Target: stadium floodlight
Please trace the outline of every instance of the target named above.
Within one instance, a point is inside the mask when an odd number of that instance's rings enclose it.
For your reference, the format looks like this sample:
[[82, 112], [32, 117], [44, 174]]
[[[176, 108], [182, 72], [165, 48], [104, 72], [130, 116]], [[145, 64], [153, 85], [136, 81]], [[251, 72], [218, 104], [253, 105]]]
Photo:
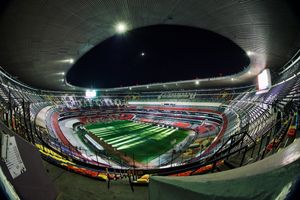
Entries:
[[231, 81], [234, 81], [234, 78], [231, 78]]
[[95, 98], [96, 96], [96, 90], [86, 90], [85, 94], [85, 98]]
[[145, 56], [145, 53], [143, 52], [142, 51], [141, 56]]
[[120, 22], [116, 24], [115, 28], [117, 33], [121, 34], [126, 32], [127, 31], [127, 27], [126, 23], [122, 22]]
[[74, 58], [73, 60], [72, 58], [68, 60], [70, 64], [73, 64], [74, 62]]
[[148, 89], [149, 87], [147, 84], [146, 88]]
[[64, 63], [68, 63], [73, 64], [74, 63], [74, 59], [72, 58], [68, 59], [61, 60], [58, 62]]
[[59, 72], [58, 75], [65, 75], [65, 72]]
[[246, 52], [248, 56], [252, 56], [254, 53], [255, 52], [249, 51]]
[[197, 85], [199, 85], [200, 82], [198, 81], [200, 80], [196, 80], [195, 83]]
[[129, 86], [129, 90], [132, 90], [131, 86], [130, 88]]

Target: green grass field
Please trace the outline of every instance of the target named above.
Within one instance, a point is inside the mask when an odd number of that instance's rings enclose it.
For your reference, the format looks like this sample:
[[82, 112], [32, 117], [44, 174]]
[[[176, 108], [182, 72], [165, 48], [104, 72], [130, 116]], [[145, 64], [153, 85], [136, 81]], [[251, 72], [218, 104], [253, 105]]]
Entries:
[[139, 162], [145, 163], [150, 161], [156, 158], [160, 155], [166, 152], [171, 149], [175, 145], [183, 140], [189, 133], [185, 130], [178, 130], [170, 128], [159, 127], [154, 125], [148, 124], [137, 123], [130, 121], [114, 121], [110, 122], [106, 122], [88, 125], [85, 128], [106, 142], [131, 157], [134, 153], [134, 159]]

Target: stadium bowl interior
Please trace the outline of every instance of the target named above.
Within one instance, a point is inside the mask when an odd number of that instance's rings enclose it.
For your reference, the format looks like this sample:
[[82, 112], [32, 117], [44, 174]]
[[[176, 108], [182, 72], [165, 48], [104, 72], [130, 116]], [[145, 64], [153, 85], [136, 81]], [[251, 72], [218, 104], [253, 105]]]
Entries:
[[[300, 166], [299, 122], [300, 92], [300, 24], [296, 1], [262, 0], [205, 1], [201, 0], [180, 1], [176, 0], [163, 1], [57, 0], [50, 1], [34, 0], [6, 0], [0, 2], [0, 96], [1, 164], [0, 179], [1, 199], [59, 199], [187, 199], [269, 199], [295, 199], [299, 196]], [[155, 52], [160, 54], [165, 50], [161, 41], [165, 41], [169, 48], [180, 48], [164, 57], [174, 53], [184, 54], [186, 41], [179, 37], [179, 27], [189, 31], [197, 37], [190, 37], [188, 41], [204, 54], [211, 51], [215, 59], [225, 66], [221, 75], [209, 66], [189, 67], [189, 63], [178, 67], [181, 57], [172, 57], [171, 68], [164, 71], [159, 64], [144, 70], [139, 70], [141, 59], [147, 59], [148, 64], [157, 63], [152, 60], [155, 54], [141, 51], [133, 62], [136, 68], [127, 68], [123, 62], [121, 71], [111, 66], [110, 73], [101, 74], [105, 87], [89, 88], [79, 82], [86, 77], [96, 81], [97, 77], [84, 73], [91, 70], [91, 74], [102, 71], [86, 64], [88, 59], [98, 64], [111, 55], [110, 62], [118, 60], [113, 55], [122, 48], [126, 49], [124, 54], [129, 56], [134, 50], [128, 43], [142, 43], [142, 32], [149, 34], [143, 38], [151, 44]], [[109, 49], [107, 44], [115, 42], [116, 38], [126, 46]], [[227, 61], [233, 61], [243, 60], [238, 69], [231, 68]], [[211, 75], [197, 78], [197, 73], [202, 70]], [[163, 29], [173, 33], [160, 38]], [[180, 71], [179, 76], [172, 80], [171, 74]], [[144, 77], [153, 73], [150, 82]], [[239, 54], [232, 54], [231, 47], [236, 49]], [[158, 41], [149, 41], [149, 35]], [[139, 85], [132, 78], [139, 78]], [[189, 76], [184, 76], [186, 71], [190, 72]], [[116, 83], [108, 84], [112, 79]]]

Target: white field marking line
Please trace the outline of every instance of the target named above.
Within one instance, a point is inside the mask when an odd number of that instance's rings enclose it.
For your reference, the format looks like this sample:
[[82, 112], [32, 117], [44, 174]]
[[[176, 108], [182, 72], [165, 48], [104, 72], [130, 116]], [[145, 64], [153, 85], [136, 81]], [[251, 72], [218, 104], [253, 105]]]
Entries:
[[[120, 139], [115, 139], [108, 142], [106, 143], [111, 144], [119, 143], [120, 141], [127, 140], [133, 138], [137, 138], [138, 136], [138, 139], [141, 134], [134, 134], [130, 133], [132, 134], [127, 134], [127, 137], [121, 136]], [[144, 130], [146, 133], [146, 129], [148, 133], [150, 131], [154, 131], [160, 128], [158, 127], [150, 127], [152, 128], [147, 128]]]
[[104, 129], [102, 130], [109, 129], [118, 127], [122, 128], [120, 127], [132, 126], [137, 124], [128, 123], [124, 123], [124, 124], [115, 125], [111, 125], [111, 124], [107, 126], [98, 128], [88, 129], [91, 130], [97, 130], [95, 131], [99, 130], [101, 130]]
[[[149, 130], [144, 132], [141, 134], [134, 134], [127, 138], [123, 138], [120, 140], [115, 142], [115, 141], [111, 143], [113, 147], [119, 147], [123, 145], [124, 144], [138, 140], [142, 140], [142, 138], [149, 135], [149, 136], [152, 135], [159, 133], [157, 132], [153, 132], [158, 129], [160, 128], [158, 127], [153, 128], [155, 129], [149, 129]], [[123, 141], [124, 142], [119, 142], [119, 141]]]
[[175, 129], [168, 129], [168, 130], [156, 135], [156, 136], [151, 139], [158, 140], [159, 140], [170, 135], [176, 131], [178, 130]]
[[115, 130], [120, 129], [124, 127], [136, 126], [136, 124], [128, 124], [130, 125], [126, 124], [128, 125], [120, 125], [120, 126], [116, 128], [116, 126], [110, 126], [98, 128], [92, 129], [88, 129], [89, 131], [94, 132], [100, 131], [103, 130], [103, 132], [108, 131], [110, 131], [110, 129], [114, 129]]
[[143, 133], [144, 137], [136, 137], [130, 140], [125, 141], [121, 143], [117, 143], [116, 145], [113, 145], [113, 147], [122, 147], [122, 146], [127, 144], [128, 143], [138, 140], [140, 140], [144, 142], [148, 140], [149, 137], [151, 137], [151, 140], [152, 138], [151, 136], [153, 135], [164, 134], [164, 133], [170, 131], [168, 130], [163, 130], [166, 128], [161, 128], [162, 130], [158, 132], [150, 133], [152, 132], [147, 132]]
[[[138, 131], [142, 129], [146, 129], [150, 127], [144, 126], [146, 127], [139, 127], [135, 129], [127, 130], [126, 132], [128, 133], [122, 134], [120, 132], [114, 133], [109, 135], [110, 137], [109, 139], [105, 139], [106, 136], [102, 137], [102, 138], [105, 142], [110, 144], [110, 143], [115, 141], [119, 139], [126, 138], [134, 134], [131, 133]], [[116, 136], [114, 137], [111, 136]], [[120, 136], [117, 136], [118, 135]]]
[[124, 145], [121, 147], [117, 148], [117, 150], [121, 150], [131, 148], [129, 147], [135, 146], [139, 144], [145, 142], [143, 141], [139, 141], [128, 145]]
[[[123, 135], [112, 138], [106, 140], [104, 139], [106, 143], [111, 144], [116, 143], [123, 140], [129, 139], [133, 137], [135, 137], [138, 135], [131, 132], [133, 132], [135, 132], [142, 129], [137, 129], [139, 130], [134, 130], [134, 131], [126, 133], [128, 134], [123, 134]], [[148, 129], [147, 127], [146, 129]]]
[[120, 129], [129, 128], [133, 128], [141, 126], [145, 126], [143, 125], [138, 125], [132, 124], [134, 125], [126, 126], [122, 126], [115, 128], [106, 128], [108, 129], [104, 128], [103, 130], [97, 130], [95, 129], [91, 130], [91, 132], [100, 133], [100, 132], [103, 133], [109, 132], [116, 131]]
[[[115, 134], [120, 134], [119, 131], [121, 129], [117, 129], [115, 130], [99, 131], [92, 132], [95, 134], [103, 137]], [[146, 127], [147, 126], [142, 126], [142, 125], [140, 126], [130, 127], [129, 130], [133, 130], [138, 129], [142, 127]], [[126, 128], [125, 126], [124, 128]]]
[[171, 134], [177, 130], [175, 129], [171, 129], [171, 131], [169, 132], [163, 133], [165, 134], [160, 134], [152, 138], [153, 139], [159, 140], [170, 135]]
[[111, 128], [112, 127], [114, 126], [107, 126], [105, 127], [97, 128], [89, 129], [87, 130], [93, 131], [106, 130]]
[[[116, 150], [120, 150], [129, 148], [133, 146], [135, 146], [139, 144], [144, 143], [149, 140], [149, 138], [145, 138], [143, 139], [134, 139], [133, 141], [129, 142], [127, 142], [121, 145], [118, 145], [112, 146], [118, 149]], [[154, 132], [153, 136], [155, 134]]]
[[[121, 134], [120, 131], [111, 131], [113, 132], [102, 134], [100, 133], [96, 134], [97, 136], [103, 138], [103, 139], [108, 136], [119, 135]], [[141, 126], [137, 127], [131, 128], [127, 131], [134, 131], [139, 130], [143, 128], [145, 128], [148, 126]], [[111, 137], [113, 138], [106, 139], [106, 141], [114, 140], [116, 137]], [[122, 135], [120, 136], [116, 136], [118, 137], [122, 137]], [[123, 136], [127, 135], [128, 134], [124, 134]]]
[[[127, 149], [133, 146], [143, 143], [149, 139], [147, 138], [143, 139], [145, 140], [138, 141], [134, 143], [127, 145], [123, 145], [117, 148], [117, 150], [120, 150]], [[159, 134], [161, 134], [170, 130], [166, 130], [164, 131], [159, 133]], [[173, 130], [171, 131], [177, 131], [175, 130], [171, 129]], [[154, 134], [158, 134], [158, 133], [154, 133]]]

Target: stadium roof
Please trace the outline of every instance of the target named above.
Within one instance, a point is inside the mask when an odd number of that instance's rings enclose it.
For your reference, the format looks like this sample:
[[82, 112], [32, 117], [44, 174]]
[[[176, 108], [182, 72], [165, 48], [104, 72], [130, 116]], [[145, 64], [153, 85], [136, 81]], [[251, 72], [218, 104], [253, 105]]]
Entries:
[[[116, 33], [114, 27], [117, 22], [122, 21], [126, 22], [130, 29], [158, 24], [186, 25], [210, 30], [230, 39], [248, 53], [251, 61], [250, 66], [243, 72], [230, 77], [199, 81], [201, 86], [230, 86], [248, 82], [260, 72], [266, 66], [272, 69], [277, 69], [283, 65], [299, 47], [300, 25], [292, 5], [288, 1], [270, 0], [189, 0], [185, 1], [177, 0], [162, 1], [158, 0], [145, 1], [141, 0], [128, 1], [122, 0], [53, 0], [49, 1], [39, 0], [15, 0], [9, 1], [2, 5], [2, 11], [0, 15], [0, 66], [24, 83], [41, 89], [64, 90], [72, 89], [64, 80], [65, 75], [75, 61], [91, 48]], [[179, 87], [173, 82], [172, 84], [157, 84], [153, 89]], [[194, 87], [198, 85], [193, 80], [189, 82], [179, 83], [184, 87]], [[145, 89], [146, 86], [136, 87], [130, 89]], [[121, 90], [130, 88], [120, 88]]]

